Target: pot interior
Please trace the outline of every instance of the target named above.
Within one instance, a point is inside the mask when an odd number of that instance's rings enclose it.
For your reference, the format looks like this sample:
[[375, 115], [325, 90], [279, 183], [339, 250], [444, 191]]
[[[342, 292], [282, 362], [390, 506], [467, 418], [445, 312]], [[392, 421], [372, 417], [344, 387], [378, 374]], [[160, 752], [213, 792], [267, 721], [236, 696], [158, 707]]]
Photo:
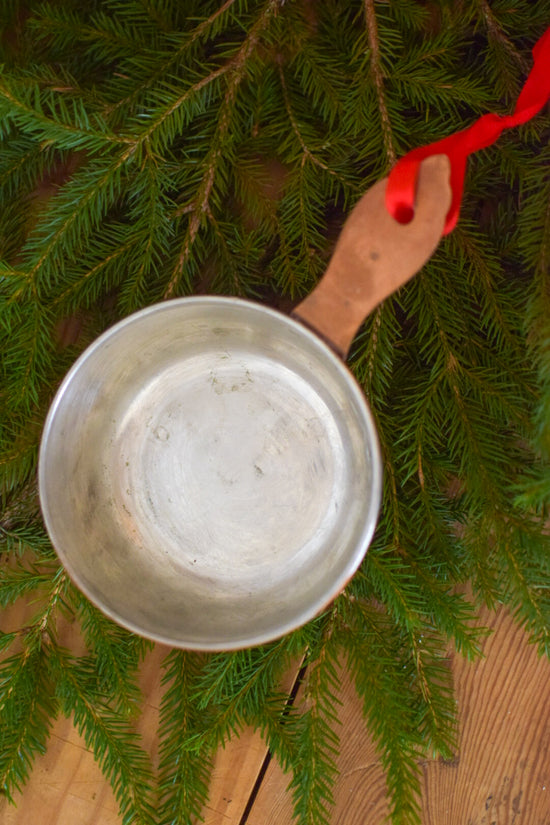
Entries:
[[311, 619], [338, 594], [360, 564], [374, 531], [380, 498], [381, 474], [377, 440], [371, 416], [362, 393], [344, 364], [311, 332], [288, 317], [263, 306], [232, 298], [200, 297], [174, 300], [145, 309], [112, 327], [79, 358], [63, 382], [48, 415], [42, 441], [39, 468], [40, 497], [47, 529], [63, 564], [82, 591], [115, 621], [142, 635], [175, 646], [199, 649], [232, 649], [269, 641]]

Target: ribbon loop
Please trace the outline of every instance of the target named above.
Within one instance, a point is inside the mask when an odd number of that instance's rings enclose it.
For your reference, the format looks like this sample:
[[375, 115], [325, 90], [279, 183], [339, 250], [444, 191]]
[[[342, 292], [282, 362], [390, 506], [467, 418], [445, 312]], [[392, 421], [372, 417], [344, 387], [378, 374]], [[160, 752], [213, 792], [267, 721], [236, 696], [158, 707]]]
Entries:
[[467, 128], [426, 146], [414, 149], [398, 161], [391, 171], [388, 180], [385, 200], [388, 211], [400, 223], [408, 223], [414, 214], [416, 185], [420, 163], [427, 157], [437, 154], [447, 154], [451, 164], [451, 174], [452, 202], [446, 218], [444, 234], [450, 233], [457, 223], [461, 203], [467, 158], [470, 154], [493, 144], [500, 136], [503, 130], [526, 122], [541, 110], [550, 97], [550, 27], [533, 47], [534, 64], [517, 101], [513, 115], [485, 114]]

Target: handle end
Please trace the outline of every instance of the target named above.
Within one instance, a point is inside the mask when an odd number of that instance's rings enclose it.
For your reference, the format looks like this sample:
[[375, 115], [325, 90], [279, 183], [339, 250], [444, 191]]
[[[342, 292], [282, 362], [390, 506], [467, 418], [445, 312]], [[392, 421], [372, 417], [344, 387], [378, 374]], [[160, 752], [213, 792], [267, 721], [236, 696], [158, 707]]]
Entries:
[[367, 191], [355, 206], [345, 223], [325, 275], [310, 295], [295, 308], [293, 315], [329, 342], [334, 350], [346, 356], [359, 326], [375, 307], [409, 280], [426, 262], [434, 252], [443, 234], [446, 216], [451, 202], [450, 163], [447, 155], [434, 155], [422, 162], [419, 173], [414, 217], [409, 223], [401, 224], [387, 211], [385, 199], [387, 178], [380, 181]]

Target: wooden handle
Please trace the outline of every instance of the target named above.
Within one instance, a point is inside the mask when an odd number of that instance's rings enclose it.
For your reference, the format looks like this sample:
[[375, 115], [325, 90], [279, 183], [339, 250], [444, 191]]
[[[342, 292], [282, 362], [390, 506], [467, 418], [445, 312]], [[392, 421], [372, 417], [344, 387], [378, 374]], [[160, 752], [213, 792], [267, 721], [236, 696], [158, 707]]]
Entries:
[[405, 225], [397, 223], [386, 209], [384, 200], [387, 178], [380, 181], [367, 191], [355, 206], [345, 223], [325, 275], [310, 295], [295, 308], [293, 316], [317, 332], [345, 359], [360, 324], [376, 306], [410, 279], [426, 262], [434, 252], [442, 235], [446, 216], [451, 202], [450, 163], [446, 155], [435, 155], [423, 161], [419, 175], [415, 212], [412, 221]]

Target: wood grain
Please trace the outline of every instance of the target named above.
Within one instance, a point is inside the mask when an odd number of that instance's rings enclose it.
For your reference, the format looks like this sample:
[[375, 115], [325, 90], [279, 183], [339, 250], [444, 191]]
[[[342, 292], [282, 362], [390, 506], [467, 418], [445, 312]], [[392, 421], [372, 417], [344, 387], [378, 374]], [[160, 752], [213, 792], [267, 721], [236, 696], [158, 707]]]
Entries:
[[449, 159], [444, 155], [434, 155], [422, 162], [419, 174], [414, 217], [406, 226], [394, 220], [385, 206], [387, 179], [379, 180], [359, 200], [345, 222], [325, 274], [313, 291], [295, 309], [292, 315], [317, 332], [345, 359], [358, 329], [367, 316], [385, 299], [396, 291], [418, 272], [435, 251], [443, 233], [446, 215], [451, 202], [450, 173]]
[[[332, 821], [333, 825], [376, 825], [383, 822], [389, 813], [384, 775], [373, 742], [366, 729], [362, 714], [362, 704], [346, 674], [343, 672], [339, 697], [342, 703], [339, 713], [340, 725], [338, 731], [342, 745], [337, 763], [341, 774], [335, 787], [335, 804]], [[276, 762], [272, 760], [245, 825], [265, 825], [272, 822], [282, 825], [289, 825], [293, 822], [291, 798], [286, 789], [291, 777], [285, 776]]]
[[[495, 633], [484, 642], [485, 658], [472, 665], [455, 655], [453, 663], [460, 714], [461, 741], [459, 754], [452, 764], [430, 759], [423, 762], [422, 825], [550, 825], [550, 662], [541, 658], [503, 609], [494, 615], [482, 614], [479, 623], [492, 626]], [[0, 801], [1, 825], [120, 825], [116, 801], [102, 774], [69, 720], [58, 719], [54, 726], [47, 754], [37, 760], [33, 775], [16, 808]], [[286, 790], [289, 779], [272, 760], [247, 812], [247, 807], [268, 752], [260, 735], [249, 730], [218, 753], [212, 779], [210, 801], [204, 813], [206, 825], [292, 825], [292, 802]], [[339, 758], [340, 775], [335, 788], [335, 807], [331, 825], [383, 825], [389, 809], [383, 772], [362, 718], [361, 704], [346, 676], [342, 673], [340, 727], [342, 747]], [[146, 703], [137, 725], [147, 749], [156, 763], [158, 711], [161, 697], [160, 664], [168, 649], [158, 645], [145, 661], [141, 676]], [[21, 616], [19, 608], [3, 614], [1, 624], [4, 631], [20, 626]], [[63, 641], [79, 646], [74, 626], [63, 628]], [[288, 675], [290, 685], [297, 668]]]
[[[495, 632], [484, 643], [485, 658], [471, 665], [455, 654], [453, 663], [460, 722], [460, 749], [457, 758], [450, 763], [428, 759], [422, 763], [422, 825], [550, 825], [550, 662], [539, 658], [524, 634], [503, 609], [496, 614], [482, 613], [479, 624], [492, 627]], [[347, 678], [343, 674], [341, 694], [340, 733], [342, 745], [339, 760], [340, 777], [335, 787], [334, 825], [382, 825], [388, 813], [385, 780], [372, 740], [365, 730], [361, 712], [361, 704]], [[272, 762], [246, 825], [264, 825], [269, 822], [285, 825], [292, 824], [291, 801], [285, 791], [288, 781], [276, 764]]]
[[489, 620], [495, 632], [485, 643], [485, 659], [470, 667], [460, 659], [454, 659], [461, 726], [461, 751], [455, 763], [428, 762], [424, 766], [424, 822], [428, 825], [438, 825], [443, 821], [454, 825], [548, 825], [550, 819], [550, 662], [538, 658], [536, 650], [528, 644], [525, 634], [517, 629], [509, 615], [502, 611]]
[[[37, 758], [31, 778], [23, 793], [18, 796], [16, 806], [10, 805], [6, 799], [0, 799], [0, 822], [4, 825], [84, 825], [120, 825], [121, 819], [118, 814], [118, 805], [109, 784], [105, 780], [91, 753], [69, 719], [60, 716], [53, 724], [46, 754]], [[141, 716], [135, 724], [142, 737], [144, 747], [156, 762], [157, 740], [156, 732], [161, 690], [160, 679], [160, 663], [168, 649], [159, 645], [147, 659], [141, 671], [141, 685], [145, 699]], [[33, 604], [20, 601], [16, 606], [2, 613], [0, 627], [6, 632], [19, 629], [33, 616]], [[59, 643], [71, 649], [77, 655], [83, 654], [85, 650], [77, 625], [61, 619], [57, 626]]]
[[[23, 793], [18, 796], [16, 808], [0, 797], [0, 823], [6, 825], [121, 825], [116, 799], [83, 739], [76, 731], [70, 719], [58, 718], [53, 725], [46, 755], [37, 758], [31, 778]], [[210, 800], [203, 814], [205, 825], [240, 822], [267, 753], [267, 748], [259, 733], [249, 729], [216, 754], [210, 787]], [[154, 768], [158, 766], [158, 721], [161, 698], [161, 663], [170, 648], [157, 644], [143, 664], [140, 674], [140, 684], [145, 700], [142, 713], [136, 724], [144, 748], [150, 754]], [[13, 608], [2, 612], [0, 626], [4, 632], [14, 631], [28, 623], [34, 612], [33, 604], [21, 601]], [[62, 619], [58, 620], [58, 642], [80, 655], [85, 651], [76, 626]], [[283, 680], [282, 689], [290, 690], [301, 664], [296, 661]]]

